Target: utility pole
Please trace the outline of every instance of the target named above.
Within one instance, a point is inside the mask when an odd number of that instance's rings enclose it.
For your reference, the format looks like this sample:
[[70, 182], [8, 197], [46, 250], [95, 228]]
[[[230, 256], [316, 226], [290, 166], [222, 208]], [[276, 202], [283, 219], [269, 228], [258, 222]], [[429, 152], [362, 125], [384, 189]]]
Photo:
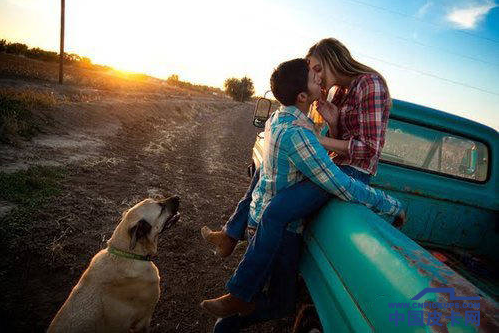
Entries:
[[59, 70], [59, 84], [63, 84], [63, 71], [64, 51], [64, 35], [65, 15], [65, 0], [61, 0], [61, 20], [60, 41], [60, 49]]

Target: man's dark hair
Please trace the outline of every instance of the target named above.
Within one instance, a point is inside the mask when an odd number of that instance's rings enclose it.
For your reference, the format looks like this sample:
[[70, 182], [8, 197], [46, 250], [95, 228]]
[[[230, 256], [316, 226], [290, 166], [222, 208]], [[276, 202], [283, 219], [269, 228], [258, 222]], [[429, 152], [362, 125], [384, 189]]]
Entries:
[[297, 97], [301, 92], [308, 92], [308, 74], [309, 70], [307, 60], [300, 58], [281, 63], [274, 71], [271, 76], [270, 81], [271, 90], [274, 96], [279, 102], [285, 106], [295, 105]]

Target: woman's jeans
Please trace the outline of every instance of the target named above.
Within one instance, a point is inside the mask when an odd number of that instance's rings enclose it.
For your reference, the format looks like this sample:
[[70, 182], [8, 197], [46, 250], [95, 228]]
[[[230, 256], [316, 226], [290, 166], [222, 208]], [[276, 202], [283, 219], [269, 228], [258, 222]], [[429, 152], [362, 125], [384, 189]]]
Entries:
[[[242, 325], [247, 326], [253, 323], [282, 317], [286, 315], [291, 308], [293, 312], [295, 301], [296, 277], [298, 267], [301, 235], [285, 230], [289, 222], [307, 217], [319, 209], [331, 198], [330, 194], [314, 183], [307, 179], [279, 192], [271, 201], [265, 211], [254, 235], [250, 241], [247, 250], [237, 269], [226, 286], [230, 293], [246, 301], [257, 301], [257, 307], [253, 314], [247, 317], [235, 316], [217, 321], [215, 332], [228, 332], [220, 329], [228, 322], [235, 326], [235, 320]], [[244, 235], [247, 224], [252, 192], [259, 178], [258, 170], [254, 176], [248, 190], [224, 228], [227, 234], [234, 239], [242, 239]], [[348, 166], [339, 167], [348, 175], [368, 185], [370, 176]], [[269, 296], [263, 301], [258, 296], [269, 276]], [[294, 243], [290, 238], [299, 238], [298, 243]]]

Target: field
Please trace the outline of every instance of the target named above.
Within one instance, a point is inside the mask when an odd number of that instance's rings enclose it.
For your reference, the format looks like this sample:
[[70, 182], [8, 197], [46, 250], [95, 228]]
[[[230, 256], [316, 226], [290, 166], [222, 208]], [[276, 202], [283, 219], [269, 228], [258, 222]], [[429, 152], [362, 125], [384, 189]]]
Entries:
[[[246, 167], [251, 158], [251, 148], [258, 130], [251, 125], [253, 105], [249, 103], [237, 103], [222, 96], [172, 87], [155, 80], [135, 80], [109, 73], [67, 67], [64, 87], [57, 84], [57, 65], [8, 55], [0, 54], [0, 101], [11, 108], [8, 114], [2, 109], [2, 127], [0, 147], [0, 245], [3, 256], [0, 266], [2, 332], [44, 332], [95, 253], [104, 247], [123, 211], [145, 197], [178, 194], [181, 198], [181, 221], [161, 237], [158, 256], [154, 260], [161, 274], [161, 296], [152, 321], [153, 332], [209, 332], [215, 320], [201, 311], [197, 304], [202, 300], [220, 295], [224, 290], [224, 284], [236, 266], [244, 250], [241, 245], [230, 259], [220, 260], [200, 237], [199, 230], [204, 224], [216, 229], [226, 221], [248, 185]], [[271, 332], [288, 332], [292, 323], [289, 319], [258, 326], [248, 331]]]

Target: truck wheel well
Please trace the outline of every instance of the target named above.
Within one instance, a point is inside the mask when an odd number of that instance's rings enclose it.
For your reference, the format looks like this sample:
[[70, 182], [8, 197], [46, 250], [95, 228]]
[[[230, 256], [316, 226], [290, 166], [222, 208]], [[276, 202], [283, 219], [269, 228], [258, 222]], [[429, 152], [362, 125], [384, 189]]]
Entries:
[[298, 283], [297, 306], [298, 309], [293, 328], [292, 333], [318, 333], [323, 332], [323, 329], [320, 320], [313, 303], [306, 285], [304, 281], [300, 275]]
[[318, 316], [315, 308], [313, 304], [303, 304], [296, 317], [292, 333], [322, 333], [323, 331], [320, 320]]

